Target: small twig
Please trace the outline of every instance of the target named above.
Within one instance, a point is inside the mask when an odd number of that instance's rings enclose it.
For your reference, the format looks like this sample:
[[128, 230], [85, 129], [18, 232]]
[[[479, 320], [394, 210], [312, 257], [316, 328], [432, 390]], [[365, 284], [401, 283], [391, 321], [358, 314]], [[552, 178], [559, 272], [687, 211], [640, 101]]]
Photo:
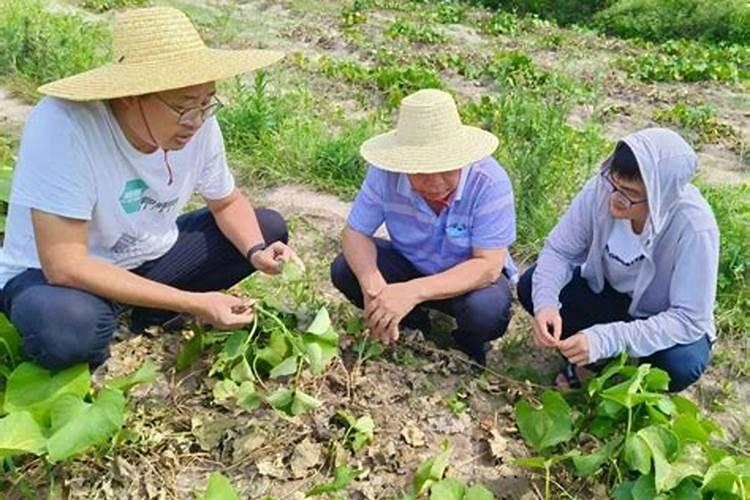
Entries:
[[540, 500], [545, 500], [543, 495], [539, 489], [535, 482], [532, 481], [531, 484], [533, 489], [537, 496]]

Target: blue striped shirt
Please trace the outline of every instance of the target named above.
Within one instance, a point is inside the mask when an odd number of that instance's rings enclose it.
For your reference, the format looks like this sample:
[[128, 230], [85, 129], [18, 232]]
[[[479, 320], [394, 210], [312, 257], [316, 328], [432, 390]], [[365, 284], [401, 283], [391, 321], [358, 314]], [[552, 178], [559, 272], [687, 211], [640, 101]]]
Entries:
[[[371, 166], [355, 200], [347, 221], [351, 228], [370, 237], [384, 222], [390, 236], [393, 246], [423, 274], [430, 275], [442, 272], [471, 258], [474, 250], [508, 248], [516, 239], [516, 222], [512, 185], [506, 172], [494, 158], [487, 157], [462, 169], [455, 195], [449, 206], [438, 215], [412, 187], [407, 175], [387, 171]], [[517, 274], [509, 254], [506, 258], [506, 270], [509, 277]]]

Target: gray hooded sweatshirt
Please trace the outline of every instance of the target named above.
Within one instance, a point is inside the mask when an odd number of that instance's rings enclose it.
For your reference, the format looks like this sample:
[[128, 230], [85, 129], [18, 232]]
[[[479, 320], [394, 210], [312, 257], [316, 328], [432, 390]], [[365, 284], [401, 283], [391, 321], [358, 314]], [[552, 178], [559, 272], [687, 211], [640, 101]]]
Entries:
[[[612, 357], [624, 351], [634, 357], [644, 357], [679, 344], [689, 344], [707, 335], [711, 341], [716, 340], [713, 313], [716, 291], [719, 250], [719, 231], [711, 208], [695, 186], [689, 183], [697, 169], [697, 157], [691, 147], [676, 133], [667, 129], [651, 128], [628, 135], [623, 140], [632, 150], [638, 162], [647, 192], [649, 215], [642, 237], [644, 260], [635, 283], [629, 314], [636, 319], [631, 322], [616, 322], [592, 326], [584, 331], [589, 343], [589, 363]], [[546, 307], [560, 308], [559, 293], [571, 279], [576, 267], [581, 266], [581, 275], [595, 293], [601, 293], [605, 283], [604, 267], [605, 249], [614, 221], [608, 208], [609, 190], [600, 174], [588, 181], [549, 236], [539, 258], [533, 277], [533, 300], [535, 312]], [[601, 167], [606, 168], [611, 160], [611, 156]]]

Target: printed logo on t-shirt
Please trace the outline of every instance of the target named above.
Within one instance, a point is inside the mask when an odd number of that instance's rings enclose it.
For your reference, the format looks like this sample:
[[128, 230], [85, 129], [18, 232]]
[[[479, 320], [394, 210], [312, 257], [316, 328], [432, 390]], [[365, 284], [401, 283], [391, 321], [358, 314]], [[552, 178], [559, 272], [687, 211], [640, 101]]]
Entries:
[[457, 223], [446, 227], [446, 234], [451, 238], [459, 238], [465, 236], [467, 232], [467, 228], [465, 224]]
[[126, 214], [132, 214], [139, 211], [144, 194], [148, 188], [148, 185], [141, 179], [133, 179], [126, 182], [122, 193], [119, 198], [120, 203]]

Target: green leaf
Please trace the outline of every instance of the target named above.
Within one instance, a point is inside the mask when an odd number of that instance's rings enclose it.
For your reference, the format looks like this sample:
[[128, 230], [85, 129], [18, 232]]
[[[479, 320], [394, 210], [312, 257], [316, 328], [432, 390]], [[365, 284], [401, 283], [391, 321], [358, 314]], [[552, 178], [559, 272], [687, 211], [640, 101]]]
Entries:
[[433, 483], [442, 479], [447, 468], [452, 450], [450, 443], [445, 439], [441, 445], [442, 451], [436, 456], [428, 460], [421, 464], [416, 473], [414, 479], [414, 490], [418, 496], [429, 489]]
[[685, 479], [676, 488], [671, 491], [671, 498], [675, 500], [702, 500], [703, 496], [699, 488], [694, 481], [690, 479]]
[[514, 464], [524, 468], [533, 469], [545, 469], [547, 466], [547, 462], [545, 458], [546, 457], [536, 456], [535, 457], [519, 458], [514, 461]]
[[661, 477], [656, 485], [660, 491], [669, 491], [675, 488], [686, 479], [691, 477], [702, 478], [708, 466], [706, 458], [700, 445], [696, 443], [691, 443], [681, 449], [677, 458], [672, 462], [668, 464], [666, 473]]
[[622, 441], [623, 437], [618, 438], [608, 442], [594, 453], [583, 456], [572, 456], [572, 461], [578, 475], [582, 477], [587, 477], [598, 471], [609, 459]]
[[466, 491], [464, 496], [464, 500], [495, 500], [495, 495], [482, 485], [474, 485], [469, 487]]
[[670, 377], [666, 371], [658, 368], [652, 367], [649, 371], [645, 378], [645, 385], [647, 390], [657, 392], [667, 392], [669, 387]]
[[236, 359], [243, 355], [246, 351], [249, 338], [249, 332], [242, 330], [233, 333], [227, 340], [220, 354], [224, 356], [226, 360], [231, 361]]
[[[99, 393], [95, 401], [82, 411], [78, 408], [75, 414], [71, 413], [69, 421], [58, 428], [56, 432], [51, 435], [47, 443], [48, 454], [51, 462], [57, 462], [79, 454], [91, 447], [106, 443], [122, 426], [125, 408], [125, 398], [122, 392], [105, 386]], [[73, 408], [65, 401], [66, 412]]]
[[135, 372], [125, 376], [113, 378], [106, 382], [106, 385], [114, 389], [119, 390], [125, 393], [129, 392], [132, 387], [139, 385], [154, 382], [158, 376], [158, 371], [155, 364], [150, 360], [146, 360]]
[[464, 497], [466, 486], [461, 482], [452, 478], [445, 478], [434, 484], [430, 490], [430, 500], [462, 500]]
[[627, 355], [623, 354], [618, 358], [607, 365], [598, 376], [592, 377], [590, 381], [587, 385], [587, 391], [590, 397], [603, 390], [607, 381], [608, 381], [613, 377], [621, 372], [627, 360]]
[[17, 364], [21, 362], [22, 356], [22, 342], [21, 337], [15, 326], [12, 325], [4, 314], [0, 313], [0, 360], [7, 359], [9, 364], [9, 368], [13, 369]]
[[669, 429], [660, 425], [652, 425], [642, 429], [635, 435], [648, 447], [653, 461], [654, 471], [654, 483], [658, 494], [666, 490], [671, 481], [671, 471], [669, 462], [677, 452], [679, 445], [677, 436]]
[[370, 443], [374, 437], [374, 429], [375, 425], [373, 419], [368, 415], [358, 418], [353, 427], [355, 431], [352, 441], [352, 447], [354, 451], [358, 451]]
[[202, 500], [239, 500], [239, 495], [229, 480], [222, 474], [218, 472], [213, 472], [209, 477], [205, 494]]
[[237, 405], [247, 411], [251, 411], [259, 407], [262, 401], [261, 397], [257, 392], [252, 381], [244, 381], [239, 387], [236, 393]]
[[232, 369], [230, 373], [230, 378], [236, 382], [255, 381], [256, 378], [248, 361], [246, 357], [243, 356], [240, 360]]
[[228, 379], [224, 379], [216, 383], [213, 388], [213, 393], [214, 399], [218, 402], [223, 402], [236, 396], [239, 386], [232, 380]]
[[271, 333], [269, 340], [268, 345], [263, 348], [258, 350], [256, 356], [267, 363], [272, 367], [274, 367], [281, 363], [288, 355], [291, 349], [290, 348], [285, 333], [277, 330]]
[[287, 376], [296, 373], [298, 366], [298, 357], [296, 354], [287, 358], [277, 365], [270, 371], [269, 376], [272, 379], [278, 378], [283, 376]]
[[745, 463], [739, 462], [733, 457], [724, 457], [719, 463], [717, 463], [711, 466], [705, 474], [702, 489], [703, 494], [709, 493], [733, 495], [739, 496], [742, 487], [741, 482], [750, 480], [750, 463], [746, 462]]
[[629, 468], [637, 471], [644, 475], [649, 474], [651, 470], [651, 453], [650, 449], [640, 435], [633, 435], [627, 440], [624, 452], [624, 459]]
[[697, 442], [707, 444], [711, 436], [696, 418], [687, 414], [682, 414], [675, 418], [672, 425], [672, 429], [682, 442]]
[[200, 331], [195, 331], [192, 337], [188, 341], [184, 343], [177, 356], [175, 365], [176, 371], [184, 371], [193, 365], [199, 359], [204, 347], [204, 334]]
[[540, 451], [571, 439], [574, 435], [571, 417], [571, 409], [560, 394], [554, 391], [545, 391], [542, 396], [542, 407], [538, 409], [533, 408], [526, 400], [519, 401], [515, 408], [517, 425], [522, 436], [535, 450]]
[[291, 412], [292, 416], [297, 416], [320, 407], [322, 403], [320, 401], [297, 389], [294, 392], [294, 398], [291, 407]]
[[29, 412], [25, 411], [19, 411], [8, 415], [0, 419], [0, 459], [9, 456], [26, 453], [30, 453], [35, 455], [39, 455], [43, 452], [46, 440], [39, 425]]
[[327, 310], [324, 306], [318, 312], [316, 316], [311, 324], [305, 332], [315, 335], [322, 335], [328, 332], [331, 328], [331, 321]]
[[54, 433], [71, 421], [87, 410], [91, 406], [78, 396], [71, 394], [64, 394], [55, 400], [55, 402], [50, 413], [50, 419], [51, 423], [50, 432]]
[[636, 405], [645, 402], [639, 393], [642, 389], [643, 381], [651, 369], [649, 364], [641, 364], [638, 368], [634, 376], [621, 383], [602, 391], [601, 395], [603, 399], [614, 402], [628, 408], [632, 408]]
[[616, 488], [612, 495], [614, 500], [654, 500], [657, 496], [652, 475], [642, 475], [635, 481], [625, 482]]
[[346, 466], [340, 466], [336, 468], [333, 482], [318, 485], [309, 490], [305, 495], [307, 497], [335, 493], [343, 490], [359, 475]]
[[82, 398], [87, 394], [90, 388], [90, 375], [88, 365], [80, 364], [61, 371], [53, 375], [48, 371], [34, 364], [26, 362], [18, 366], [11, 374], [7, 381], [4, 406], [4, 410], [9, 413], [20, 411], [29, 411], [42, 426], [49, 426], [49, 416], [53, 404], [58, 397], [64, 394], [72, 394]]
[[286, 283], [294, 282], [301, 280], [304, 276], [304, 270], [302, 266], [295, 262], [290, 260], [283, 263], [282, 268], [280, 275], [281, 279]]
[[321, 402], [299, 390], [283, 389], [278, 389], [267, 397], [267, 401], [274, 409], [291, 417], [295, 417], [313, 409], [317, 409], [321, 404]]

